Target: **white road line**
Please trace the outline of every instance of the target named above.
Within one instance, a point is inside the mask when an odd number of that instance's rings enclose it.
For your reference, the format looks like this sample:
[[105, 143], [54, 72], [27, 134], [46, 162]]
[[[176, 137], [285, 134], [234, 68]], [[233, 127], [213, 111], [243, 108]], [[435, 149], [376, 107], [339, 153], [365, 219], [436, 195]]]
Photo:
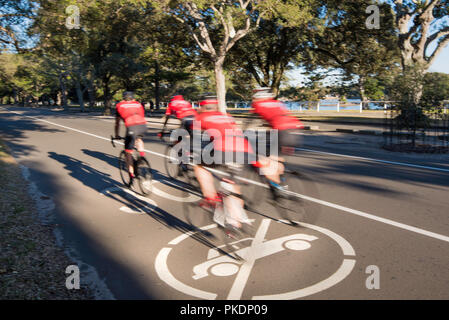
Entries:
[[163, 248], [159, 253], [156, 258], [155, 263], [155, 268], [158, 275], [161, 279], [170, 285], [177, 290], [202, 299], [211, 300], [216, 300], [217, 294], [212, 293], [200, 290], [189, 286], [177, 280], [171, 273], [166, 262], [169, 254], [172, 248]]
[[[360, 216], [376, 221], [397, 227], [406, 230], [440, 240], [447, 242], [449, 242], [449, 237], [411, 226], [388, 219], [380, 217], [367, 213], [331, 203], [322, 200], [299, 194], [295, 194], [301, 198], [313, 202], [342, 211]], [[104, 140], [109, 141], [111, 140], [94, 134], [93, 134], [69, 127], [58, 124], [45, 120], [34, 117], [28, 116], [24, 116], [30, 118], [57, 126], [70, 130], [91, 136]], [[144, 150], [155, 155], [163, 157], [167, 157], [165, 155], [150, 151]], [[361, 157], [346, 156], [352, 158], [359, 158]], [[21, 115], [22, 114], [12, 111], [11, 112]], [[327, 153], [325, 152], [319, 152], [322, 153]], [[253, 183], [258, 184], [254, 181]], [[305, 151], [310, 151], [305, 149]], [[314, 152], [317, 151], [310, 150]]]
[[256, 251], [254, 248], [261, 244], [262, 244], [269, 227], [270, 223], [270, 219], [263, 219], [252, 242], [251, 246], [248, 251], [248, 255], [244, 257], [245, 261], [240, 268], [232, 287], [228, 295], [227, 300], [237, 300], [241, 299], [242, 294], [247, 282], [250, 275], [252, 269], [256, 260], [256, 256], [255, 255]]
[[316, 284], [303, 289], [298, 290], [286, 293], [269, 295], [259, 296], [253, 296], [251, 300], [287, 300], [296, 299], [311, 295], [320, 292], [329, 288], [335, 285], [345, 278], [350, 274], [354, 267], [356, 262], [354, 259], [344, 259], [341, 265], [337, 271], [330, 277]]
[[296, 148], [296, 150], [306, 151], [308, 152], [321, 154], [330, 155], [348, 158], [367, 161], [383, 163], [397, 165], [417, 168], [444, 172], [449, 172], [449, 169], [428, 166], [418, 165], [407, 163], [384, 160], [355, 156], [346, 155], [342, 154], [326, 152], [303, 148]]

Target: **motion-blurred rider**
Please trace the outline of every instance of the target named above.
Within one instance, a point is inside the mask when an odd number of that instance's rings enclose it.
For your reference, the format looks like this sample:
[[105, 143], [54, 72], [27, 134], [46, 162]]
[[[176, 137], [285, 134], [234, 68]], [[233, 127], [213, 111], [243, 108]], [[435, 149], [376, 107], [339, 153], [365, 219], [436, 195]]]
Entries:
[[283, 163], [286, 159], [282, 156], [292, 155], [300, 142], [298, 130], [303, 128], [302, 123], [295, 117], [291, 115], [284, 104], [276, 99], [270, 88], [262, 87], [254, 90], [252, 108], [252, 112], [257, 114], [270, 125], [271, 128], [278, 131], [278, 144], [277, 155], [271, 154], [269, 158], [260, 157], [259, 161], [266, 169], [266, 176], [274, 187], [278, 190], [282, 191], [282, 183], [280, 177], [284, 171]]
[[131, 179], [135, 177], [132, 155], [132, 153], [135, 146], [142, 157], [145, 155], [144, 148], [144, 144], [141, 138], [143, 137], [147, 129], [146, 121], [144, 117], [144, 107], [134, 99], [134, 93], [130, 91], [123, 92], [123, 100], [116, 105], [115, 137], [115, 138], [119, 138], [119, 132], [120, 120], [124, 121], [126, 129], [125, 143], [126, 161]]
[[[243, 136], [243, 132], [238, 127], [234, 120], [230, 115], [222, 113], [218, 109], [218, 102], [215, 97], [209, 97], [200, 102], [200, 107], [195, 121], [194, 128], [195, 131], [202, 131], [210, 137], [213, 142], [213, 162], [201, 156], [201, 163], [194, 166], [194, 171], [204, 197], [205, 205], [214, 206], [220, 199], [217, 194], [214, 184], [213, 176], [204, 166], [225, 166], [240, 162], [237, 159], [246, 160], [253, 151], [247, 139]], [[234, 227], [240, 228], [242, 223], [249, 223], [241, 218], [244, 216], [243, 207], [243, 200], [231, 194], [231, 196], [226, 197], [224, 205], [230, 214], [228, 223]], [[240, 191], [237, 185], [233, 183], [231, 192], [239, 196]], [[202, 150], [195, 150], [196, 154]], [[199, 137], [196, 133], [194, 137]], [[228, 159], [230, 163], [227, 163]]]

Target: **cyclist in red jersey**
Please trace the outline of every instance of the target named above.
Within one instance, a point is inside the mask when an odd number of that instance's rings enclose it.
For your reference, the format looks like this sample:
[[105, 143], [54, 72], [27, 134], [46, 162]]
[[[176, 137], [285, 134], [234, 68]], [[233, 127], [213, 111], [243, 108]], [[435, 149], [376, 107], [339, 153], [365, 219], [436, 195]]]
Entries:
[[279, 157], [279, 155], [290, 155], [294, 153], [295, 147], [297, 147], [299, 143], [299, 137], [296, 131], [303, 128], [302, 123], [296, 118], [290, 114], [283, 103], [275, 99], [270, 88], [259, 88], [255, 90], [253, 97], [252, 112], [257, 114], [269, 124], [272, 129], [278, 130], [278, 154], [276, 155], [270, 155], [270, 158], [261, 159], [260, 163], [265, 167], [266, 177], [273, 182], [274, 186], [279, 187], [281, 183], [280, 176], [284, 171], [284, 167], [281, 163], [285, 161], [284, 157]]
[[[243, 165], [246, 157], [250, 157], [254, 154], [251, 146], [244, 136], [242, 131], [238, 128], [234, 120], [230, 115], [222, 113], [218, 110], [218, 101], [214, 98], [210, 98], [200, 102], [200, 108], [193, 127], [195, 131], [202, 131], [209, 136], [213, 143], [213, 160], [201, 157], [201, 163], [194, 166], [194, 171], [198, 181], [206, 203], [213, 206], [219, 199], [215, 188], [212, 174], [202, 166], [219, 165], [226, 165], [226, 163], [237, 163]], [[239, 212], [243, 209], [243, 201], [235, 196], [231, 196], [228, 203], [224, 203], [227, 205], [232, 218], [230, 224], [238, 228], [241, 226], [240, 216]], [[240, 191], [236, 185], [233, 185], [232, 193], [240, 194]], [[203, 150], [195, 150], [197, 154]]]
[[131, 177], [134, 178], [134, 169], [132, 163], [132, 152], [135, 145], [142, 158], [145, 154], [144, 149], [144, 143], [141, 139], [147, 130], [146, 121], [144, 117], [144, 109], [142, 105], [134, 99], [134, 95], [133, 92], [127, 91], [123, 93], [123, 101], [119, 102], [116, 106], [115, 138], [119, 138], [119, 132], [120, 120], [124, 121], [126, 129], [125, 146], [126, 158], [126, 162], [128, 166], [128, 171]]
[[182, 95], [176, 95], [172, 97], [172, 98], [166, 110], [165, 116], [165, 120], [161, 132], [159, 133], [159, 137], [165, 129], [167, 123], [170, 115], [174, 115], [177, 119], [181, 120], [181, 128], [185, 128], [191, 137], [192, 133], [192, 125], [194, 120], [197, 113], [189, 102], [184, 99]]

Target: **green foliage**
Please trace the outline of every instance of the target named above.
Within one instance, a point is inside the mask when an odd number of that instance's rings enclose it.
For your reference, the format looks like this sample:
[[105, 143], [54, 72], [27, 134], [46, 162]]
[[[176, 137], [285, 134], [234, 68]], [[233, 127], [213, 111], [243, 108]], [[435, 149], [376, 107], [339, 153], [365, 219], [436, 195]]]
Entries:
[[385, 87], [382, 83], [378, 78], [367, 78], [365, 82], [365, 93], [368, 99], [371, 100], [376, 101], [380, 101], [384, 100], [385, 96]]
[[449, 75], [447, 74], [434, 72], [432, 73], [425, 73], [423, 81], [423, 94], [421, 100], [421, 104], [424, 108], [428, 109], [442, 107], [443, 105], [443, 101], [449, 101]]

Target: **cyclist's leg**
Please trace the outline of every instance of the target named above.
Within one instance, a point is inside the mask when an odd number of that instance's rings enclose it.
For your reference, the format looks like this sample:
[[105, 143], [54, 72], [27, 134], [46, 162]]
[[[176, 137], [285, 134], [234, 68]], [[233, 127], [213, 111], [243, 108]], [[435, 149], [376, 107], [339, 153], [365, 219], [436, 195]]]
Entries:
[[[229, 220], [230, 224], [237, 228], [240, 228], [242, 223], [246, 217], [244, 210], [244, 202], [241, 196], [241, 188], [237, 181], [229, 181], [229, 184], [225, 179], [223, 182], [227, 183], [227, 187], [230, 194], [224, 200], [224, 204], [229, 215]], [[241, 171], [245, 163], [240, 163], [239, 159], [243, 160], [251, 157], [247, 154], [236, 152], [231, 152], [232, 156], [228, 153], [228, 157], [225, 156], [225, 159], [233, 159], [234, 163], [225, 165], [227, 171], [234, 171], [234, 175], [238, 174], [235, 170]], [[223, 155], [227, 155], [224, 152]]]
[[183, 128], [188, 133], [189, 141], [189, 151], [192, 152], [193, 144], [193, 123], [195, 119], [195, 117], [193, 116], [188, 116], [182, 119], [181, 128]]
[[212, 200], [217, 198], [217, 193], [214, 184], [214, 180], [212, 174], [201, 165], [195, 165], [194, 168], [194, 172], [197, 179], [200, 185], [201, 190], [203, 195], [205, 199], [209, 199]]
[[140, 125], [135, 126], [134, 130], [135, 134], [135, 146], [139, 153], [142, 158], [145, 155], [144, 144], [142, 139], [147, 129], [146, 125], [144, 124]]
[[136, 138], [132, 127], [128, 127], [127, 130], [125, 140], [125, 147], [126, 157], [125, 157], [128, 170], [129, 173], [132, 178], [134, 178], [134, 170], [132, 154], [135, 143]]
[[260, 161], [262, 165], [267, 167], [261, 171], [266, 171], [265, 175], [268, 179], [276, 184], [280, 184], [281, 182], [280, 175], [281, 177], [284, 172], [285, 167], [283, 163], [286, 161], [287, 157], [291, 156], [294, 152], [295, 148], [299, 142], [299, 136], [295, 134], [295, 130], [288, 129], [278, 131], [278, 143], [277, 154], [271, 154], [268, 160], [264, 160]]
[[259, 156], [259, 160], [258, 161], [261, 165], [261, 171], [263, 175], [265, 175], [266, 178], [275, 183], [278, 184], [280, 183], [280, 176], [283, 174], [284, 170], [284, 166], [281, 160], [277, 157], [272, 156], [268, 157]]
[[139, 136], [136, 140], [135, 144], [136, 148], [141, 156], [144, 156], [145, 152], [144, 148], [144, 144], [142, 138], [140, 137]]

